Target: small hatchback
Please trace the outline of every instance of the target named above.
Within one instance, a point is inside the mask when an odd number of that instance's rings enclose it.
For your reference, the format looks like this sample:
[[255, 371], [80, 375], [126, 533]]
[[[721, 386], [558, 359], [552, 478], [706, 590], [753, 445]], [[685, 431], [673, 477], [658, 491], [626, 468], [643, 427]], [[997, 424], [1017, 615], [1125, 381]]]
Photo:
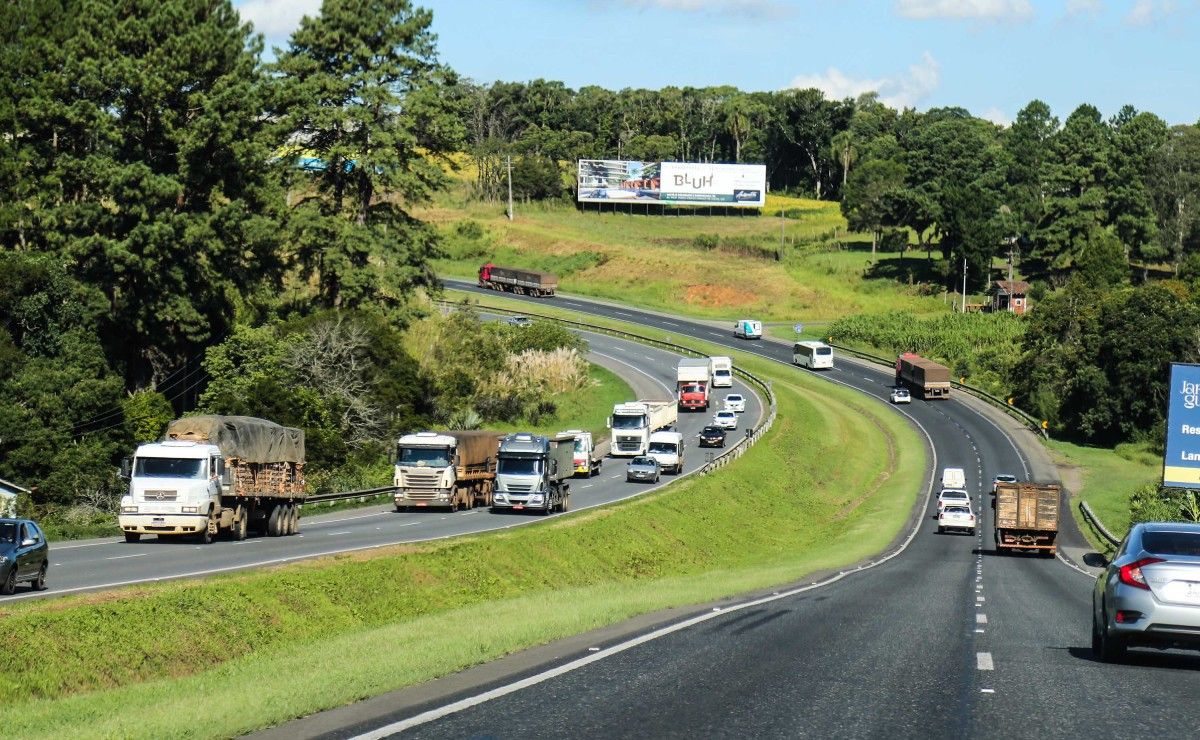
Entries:
[[13, 594], [18, 584], [28, 583], [34, 591], [45, 590], [46, 576], [48, 568], [48, 547], [45, 535], [33, 521], [25, 519], [13, 519], [5, 518], [0, 520], [0, 594]]
[[1132, 528], [1110, 563], [1096, 552], [1085, 558], [1086, 564], [1105, 567], [1097, 579], [1093, 593], [1092, 632], [1092, 648], [1097, 657], [1107, 662], [1121, 660], [1128, 647], [1178, 648], [1200, 650], [1200, 523], [1139, 523]]
[[655, 458], [647, 456], [634, 457], [627, 465], [627, 482], [651, 482], [655, 483], [659, 482], [661, 469], [659, 462]]

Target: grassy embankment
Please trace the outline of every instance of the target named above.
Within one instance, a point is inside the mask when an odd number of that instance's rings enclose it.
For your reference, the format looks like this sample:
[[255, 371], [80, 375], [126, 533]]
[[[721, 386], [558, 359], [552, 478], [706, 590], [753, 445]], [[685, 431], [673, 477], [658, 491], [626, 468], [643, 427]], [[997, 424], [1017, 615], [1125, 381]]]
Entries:
[[[1160, 480], [1162, 473], [1162, 460], [1143, 445], [1123, 444], [1113, 449], [1083, 446], [1060, 441], [1051, 441], [1048, 445], [1063, 473], [1065, 481], [1079, 499], [1084, 500], [1112, 534], [1120, 538], [1127, 532], [1130, 525], [1129, 500], [1135, 489], [1144, 484]], [[1092, 533], [1076, 507], [1072, 507], [1077, 522], [1092, 542], [1102, 550], [1108, 548], [1101, 538]]]
[[[882, 254], [872, 264], [869, 241], [860, 235], [848, 235], [837, 203], [770, 195], [764, 214], [787, 213], [787, 219], [770, 216], [648, 216], [581, 211], [562, 203], [518, 205], [516, 221], [508, 222], [497, 204], [472, 201], [461, 187], [444, 194], [416, 215], [437, 225], [444, 236], [448, 258], [434, 262], [438, 273], [474, 279], [478, 266], [488, 260], [557, 272], [563, 291], [711, 318], [734, 318], [747, 314], [766, 321], [815, 322], [857, 312], [902, 309], [921, 315], [946, 311], [946, 304], [922, 286], [908, 283], [909, 272], [918, 278], [927, 270], [924, 255], [911, 255], [902, 263], [896, 254]], [[776, 261], [781, 221], [784, 225], [784, 247]], [[471, 222], [484, 233], [463, 226]]]
[[0, 655], [0, 722], [8, 735], [23, 737], [166, 736], [225, 737], [422, 681], [530, 646], [666, 607], [694, 603], [791, 581], [878, 552], [898, 533], [912, 508], [926, 465], [922, 442], [900, 417], [848, 390], [774, 364], [735, 353], [735, 361], [773, 380], [781, 412], [773, 430], [741, 459], [709, 476], [689, 478], [665, 490], [600, 510], [578, 512], [510, 531], [386, 549], [208, 580], [152, 585], [112, 593], [0, 605], [5, 628]]
[[[524, 419], [507, 424], [493, 425], [498, 431], [531, 431], [541, 434], [551, 434], [561, 430], [575, 428], [602, 432], [605, 428], [605, 421], [614, 404], [631, 398], [634, 394], [626, 382], [607, 369], [590, 363], [587, 369], [593, 384], [590, 392], [571, 395], [555, 399], [557, 405], [556, 412], [534, 423]], [[119, 535], [115, 515], [95, 517], [85, 522], [48, 524], [45, 528], [49, 540], [54, 541], [113, 536]], [[390, 494], [359, 500], [309, 504], [302, 508], [301, 516], [310, 516], [390, 502]], [[380, 468], [378, 479], [371, 487], [390, 485], [391, 467]]]

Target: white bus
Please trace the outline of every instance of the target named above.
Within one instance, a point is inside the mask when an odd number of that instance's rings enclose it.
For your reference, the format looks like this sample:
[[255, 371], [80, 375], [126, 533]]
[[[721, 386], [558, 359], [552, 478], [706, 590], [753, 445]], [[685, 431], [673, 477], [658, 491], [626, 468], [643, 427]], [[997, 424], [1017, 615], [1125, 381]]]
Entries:
[[793, 350], [793, 364], [812, 369], [828, 369], [833, 367], [833, 357], [832, 348], [823, 342], [815, 341], [804, 341], [795, 343]]

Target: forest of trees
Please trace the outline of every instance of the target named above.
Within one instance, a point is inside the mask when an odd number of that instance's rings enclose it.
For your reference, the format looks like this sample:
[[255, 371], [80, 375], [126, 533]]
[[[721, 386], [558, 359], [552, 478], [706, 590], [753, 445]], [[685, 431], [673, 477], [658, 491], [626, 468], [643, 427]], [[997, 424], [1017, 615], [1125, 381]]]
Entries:
[[[115, 462], [134, 441], [156, 434], [165, 418], [192, 409], [262, 414], [306, 427], [319, 455], [330, 461], [352, 458], [343, 433], [361, 421], [377, 440], [468, 402], [472, 392], [460, 376], [442, 377], [399, 348], [398, 334], [421, 316], [412, 297], [436, 284], [429, 262], [438, 252], [438, 232], [412, 215], [415, 207], [445, 185], [461, 153], [471, 158], [478, 198], [498, 195], [504, 157], [514, 156], [516, 189], [523, 198], [561, 198], [575, 158], [765, 162], [771, 188], [840, 202], [851, 227], [880, 239], [910, 229], [919, 248], [940, 251], [946, 265], [965, 257], [978, 284], [995, 254], [1018, 248], [1023, 272], [1042, 282], [1070, 312], [1035, 318], [1027, 341], [1058, 359], [1023, 379], [1027, 399], [1053, 412], [1069, 396], [1064, 379], [1080, 385], [1079, 397], [1128, 381], [1119, 373], [1078, 373], [1104, 344], [1104, 332], [1126, 330], [1138, 311], [1158, 311], [1194, 326], [1194, 278], [1200, 275], [1200, 129], [1127, 108], [1108, 120], [1084, 104], [1060, 122], [1043, 102], [1032, 102], [1005, 128], [956, 108], [894, 111], [871, 96], [831, 101], [816, 89], [745, 93], [731, 87], [606, 90], [547, 81], [483, 83], [462, 79], [437, 58], [431, 13], [405, 0], [325, 0], [267, 64], [262, 39], [227, 0], [11, 0], [0, 10], [0, 320], [0, 476], [37, 487], [39, 502], [62, 504], [115, 487]], [[1152, 410], [1135, 417], [1093, 417], [1094, 439], [1125, 438], [1158, 422]], [[1130, 303], [1131, 283], [1172, 277], [1161, 291]], [[1156, 358], [1195, 344], [1194, 334], [1175, 333]], [[328, 359], [341, 356], [355, 370], [352, 378]], [[1070, 293], [1073, 278], [1090, 287]], [[544, 350], [570, 342], [558, 336]]]

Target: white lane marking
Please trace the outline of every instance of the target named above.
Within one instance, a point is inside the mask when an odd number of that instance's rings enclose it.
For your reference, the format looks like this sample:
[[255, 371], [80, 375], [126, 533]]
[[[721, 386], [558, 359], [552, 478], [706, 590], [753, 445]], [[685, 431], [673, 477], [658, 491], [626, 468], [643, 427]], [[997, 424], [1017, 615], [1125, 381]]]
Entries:
[[131, 558], [144, 556], [150, 553], [138, 553], [136, 554], [132, 554], [108, 557], [104, 560], [114, 560]]
[[579, 489], [589, 488], [593, 486], [595, 484], [588, 483], [590, 484], [583, 484], [578, 486]]
[[976, 614], [975, 619], [976, 623], [981, 624], [987, 624], [988, 620], [986, 614]]
[[340, 531], [342, 532], [337, 532], [327, 533], [326, 537], [327, 536], [335, 536], [342, 535], [351, 534], [351, 531]]
[[114, 540], [110, 540], [70, 545], [59, 545], [53, 542], [49, 543], [49, 546], [52, 551], [73, 549], [120, 543], [122, 540], [112, 539]]
[[233, 545], [242, 545], [259, 544], [268, 541], [264, 539], [248, 539], [242, 541], [234, 542]]
[[306, 528], [311, 529], [325, 525], [347, 521], [351, 521], [374, 517], [391, 515], [393, 512], [389, 509], [388, 511], [374, 512], [369, 514], [333, 519], [314, 521], [310, 521], [306, 523]]
[[459, 512], [459, 515], [462, 516], [477, 514], [480, 513], [476, 510], [470, 510], [463, 512]]
[[981, 595], [977, 596], [976, 597], [976, 601], [980, 603], [984, 602], [985, 601], [985, 597]]
[[679, 327], [680, 325], [674, 322], [663, 320], [662, 319], [661, 323], [671, 326], [675, 327]]
[[982, 688], [980, 689], [981, 693], [995, 694], [995, 690], [990, 688], [989, 688]]
[[981, 628], [977, 628], [973, 631], [975, 631], [975, 633], [984, 634], [985, 630]]
[[992, 656], [990, 652], [978, 652], [976, 656], [977, 658], [977, 670], [994, 670], [994, 665]]

